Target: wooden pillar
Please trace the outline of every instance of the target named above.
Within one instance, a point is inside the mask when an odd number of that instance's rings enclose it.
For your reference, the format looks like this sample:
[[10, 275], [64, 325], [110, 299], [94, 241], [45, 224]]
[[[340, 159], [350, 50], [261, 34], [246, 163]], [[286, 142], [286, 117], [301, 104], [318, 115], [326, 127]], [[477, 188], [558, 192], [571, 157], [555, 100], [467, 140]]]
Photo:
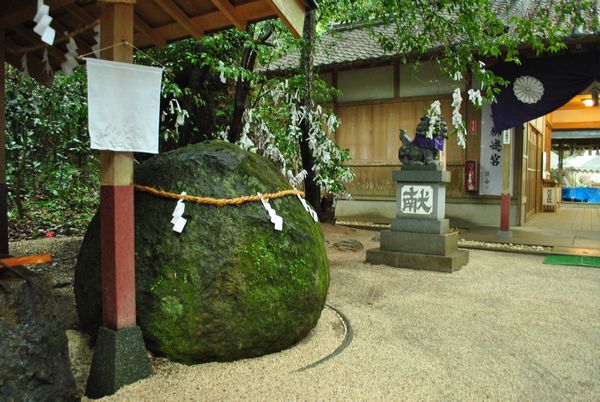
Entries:
[[6, 44], [4, 31], [0, 30], [0, 255], [9, 255], [8, 222], [7, 188], [6, 179], [6, 169], [7, 165], [6, 154], [6, 141], [5, 136], [6, 124], [5, 108], [6, 104], [5, 99], [6, 95], [5, 90], [5, 60]]
[[[106, 327], [116, 330], [136, 325], [135, 306], [134, 222], [133, 195], [133, 156], [131, 152], [123, 152], [101, 151], [100, 156], [100, 175], [101, 185], [100, 200], [101, 222], [101, 249], [103, 322]], [[131, 2], [123, 3], [101, 3], [101, 48], [125, 41], [133, 44], [133, 10], [134, 6]], [[101, 54], [102, 59], [131, 63], [133, 59], [133, 50], [131, 46], [122, 45], [103, 50]]]
[[[510, 130], [504, 130], [503, 133], [502, 164], [502, 181], [501, 204], [501, 209], [500, 230], [499, 235], [504, 236], [510, 236], [510, 226], [511, 188], [510, 184], [511, 168], [511, 158], [512, 136]], [[503, 139], [508, 135], [509, 142]]]
[[[134, 229], [133, 156], [131, 152], [100, 151], [100, 168], [101, 268], [103, 325], [99, 330], [96, 342], [92, 364], [87, 382], [86, 395], [92, 399], [112, 394], [123, 386], [147, 377], [150, 373], [145, 345], [140, 328], [136, 324]], [[101, 48], [111, 47], [102, 51], [101, 55], [103, 59], [129, 63], [133, 62], [133, 51], [130, 45], [117, 45], [125, 41], [133, 45], [134, 9], [135, 0], [99, 0], [101, 8]]]

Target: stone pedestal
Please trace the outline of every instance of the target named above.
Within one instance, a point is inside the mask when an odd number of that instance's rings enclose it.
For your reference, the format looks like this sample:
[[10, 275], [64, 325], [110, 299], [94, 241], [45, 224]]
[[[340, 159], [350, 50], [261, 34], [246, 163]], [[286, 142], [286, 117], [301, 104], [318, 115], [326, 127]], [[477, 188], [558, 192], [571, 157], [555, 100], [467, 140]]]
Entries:
[[367, 250], [366, 261], [375, 264], [383, 264], [397, 267], [447, 272], [452, 272], [459, 269], [468, 262], [469, 255], [467, 251], [458, 249], [458, 232], [450, 232], [448, 219], [445, 219], [445, 186], [450, 180], [450, 172], [438, 170], [410, 169], [393, 172], [393, 179], [397, 182], [396, 203], [396, 217], [391, 224], [391, 230], [381, 231], [380, 248]]

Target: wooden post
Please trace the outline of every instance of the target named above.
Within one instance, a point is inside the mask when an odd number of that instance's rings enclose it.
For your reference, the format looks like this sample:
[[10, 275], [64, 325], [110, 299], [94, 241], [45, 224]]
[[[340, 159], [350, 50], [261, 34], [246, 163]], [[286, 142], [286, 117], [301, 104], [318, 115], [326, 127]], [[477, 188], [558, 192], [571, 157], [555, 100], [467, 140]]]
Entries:
[[[135, 325], [135, 286], [133, 194], [133, 156], [131, 152], [123, 152], [101, 151], [100, 156], [101, 204], [101, 234], [102, 254], [101, 259], [102, 271], [103, 319], [104, 325], [115, 330]], [[111, 3], [102, 3], [101, 8], [101, 48], [126, 41], [133, 44], [133, 4]], [[133, 48], [126, 45], [122, 45], [103, 50], [101, 54], [102, 59], [131, 63], [133, 59]]]
[[[497, 235], [504, 237], [511, 237], [510, 226], [511, 187], [510, 185], [511, 167], [511, 158], [512, 136], [510, 130], [504, 130], [503, 133], [502, 164], [502, 181], [501, 204], [501, 209], [500, 230]], [[503, 138], [508, 135], [508, 143]]]
[[6, 49], [5, 32], [0, 29], [0, 254], [5, 255], [9, 255], [8, 222], [7, 187], [6, 180], [6, 169], [7, 165], [6, 154], [6, 145], [5, 132], [6, 128], [5, 119], [5, 108], [6, 104], [5, 99], [5, 53]]
[[[100, 162], [101, 276], [103, 324], [98, 333], [94, 355], [86, 390], [87, 397], [97, 398], [114, 393], [121, 387], [148, 376], [150, 371], [141, 330], [136, 325], [134, 234], [133, 156], [131, 152], [100, 151]], [[103, 59], [129, 63], [133, 62], [133, 48], [129, 45], [118, 45], [126, 41], [133, 45], [134, 11], [135, 0], [100, 0], [101, 12], [101, 48], [107, 48], [100, 53]]]

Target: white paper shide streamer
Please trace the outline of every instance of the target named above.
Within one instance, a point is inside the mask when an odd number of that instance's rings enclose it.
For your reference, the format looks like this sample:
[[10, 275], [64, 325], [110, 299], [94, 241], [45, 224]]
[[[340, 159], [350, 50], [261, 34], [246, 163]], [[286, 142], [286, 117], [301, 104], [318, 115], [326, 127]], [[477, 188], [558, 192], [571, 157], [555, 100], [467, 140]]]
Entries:
[[163, 68], [150, 67], [91, 58], [86, 58], [88, 83], [88, 123], [92, 149], [128, 152], [158, 153], [160, 106], [160, 94]]
[[273, 210], [268, 201], [267, 201], [263, 198], [261, 193], [256, 193], [261, 197], [261, 201], [263, 206], [269, 214], [271, 222], [274, 224], [274, 229], [278, 231], [282, 231], [283, 223], [283, 218], [276, 213], [275, 210]]
[[314, 210], [309, 203], [308, 204], [304, 198], [302, 198], [298, 193], [297, 196], [300, 201], [305, 209], [311, 216], [315, 222], [318, 222], [318, 216], [316, 212]]
[[101, 43], [100, 34], [100, 26], [99, 24], [94, 26], [93, 31], [95, 32], [95, 36], [94, 37], [95, 43], [91, 48], [94, 53], [95, 57], [100, 60], [100, 41]]
[[[74, 69], [79, 65], [78, 61], [76, 60], [77, 54], [77, 50], [78, 48], [76, 43], [72, 37], [71, 37], [68, 42], [66, 46], [68, 50], [65, 54], [65, 62], [62, 63], [61, 66], [62, 69], [65, 74], [68, 75], [72, 74]], [[64, 34], [67, 35], [67, 33]]]
[[[183, 216], [185, 209], [184, 199], [179, 199], [174, 210], [172, 214], [171, 224], [173, 224], [173, 231], [181, 234], [187, 222], [187, 219], [183, 218]], [[186, 195], [186, 192], [182, 192], [181, 195]]]
[[56, 34], [55, 30], [49, 26], [53, 18], [49, 14], [49, 6], [44, 4], [43, 0], [38, 0], [37, 12], [34, 18], [35, 25], [34, 30], [41, 38], [42, 41], [47, 44], [52, 46], [53, 45]]
[[21, 65], [22, 71], [26, 74], [28, 74], [28, 67], [27, 58], [27, 54], [24, 54], [21, 59]]
[[44, 71], [48, 76], [52, 76], [53, 74], [53, 70], [48, 57], [48, 52], [47, 48], [45, 48], [43, 54], [42, 61], [44, 64]]

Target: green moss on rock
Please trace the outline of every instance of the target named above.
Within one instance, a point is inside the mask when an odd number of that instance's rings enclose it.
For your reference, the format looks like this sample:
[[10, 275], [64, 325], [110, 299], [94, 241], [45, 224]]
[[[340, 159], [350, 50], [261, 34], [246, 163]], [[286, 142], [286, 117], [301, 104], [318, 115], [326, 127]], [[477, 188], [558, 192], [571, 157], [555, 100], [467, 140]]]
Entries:
[[[270, 201], [271, 205], [284, 220], [283, 232], [275, 231], [268, 215], [260, 203], [249, 203], [238, 206], [218, 207], [186, 202], [185, 218], [189, 220], [182, 234], [173, 233], [170, 221], [175, 201], [140, 192], [135, 192], [136, 274], [138, 323], [142, 329], [148, 349], [174, 360], [187, 363], [215, 360], [230, 360], [260, 355], [281, 350], [292, 345], [307, 335], [317, 322], [324, 304], [329, 284], [329, 269], [321, 229], [304, 209], [298, 199], [290, 196]], [[264, 158], [244, 151], [234, 145], [220, 141], [193, 145], [154, 157], [138, 166], [135, 173], [137, 183], [177, 193], [181, 192], [218, 198], [233, 198], [243, 195], [274, 192], [289, 188], [289, 184], [272, 163]], [[83, 327], [95, 333], [101, 322], [100, 281], [99, 222], [96, 216], [91, 223], [82, 245], [76, 269], [75, 290], [79, 317]]]

